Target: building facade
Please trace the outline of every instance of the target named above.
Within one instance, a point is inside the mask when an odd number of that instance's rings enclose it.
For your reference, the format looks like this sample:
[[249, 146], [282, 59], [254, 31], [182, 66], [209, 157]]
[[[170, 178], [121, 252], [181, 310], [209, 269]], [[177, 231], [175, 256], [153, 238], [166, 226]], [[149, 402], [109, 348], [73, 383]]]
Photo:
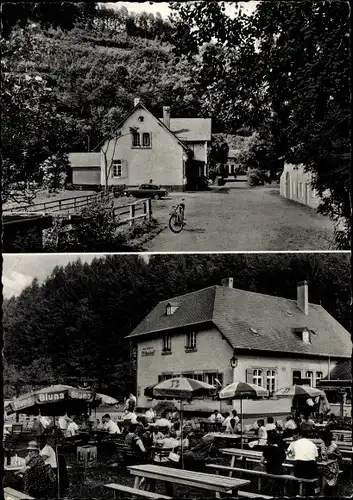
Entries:
[[[136, 99], [134, 107], [117, 126], [116, 134], [103, 143], [98, 158], [97, 153], [71, 153], [70, 158], [73, 174], [73, 185], [90, 185], [97, 181], [102, 186], [114, 186], [118, 185], [137, 186], [144, 183], [152, 182], [174, 190], [184, 190], [188, 185], [192, 186], [195, 181], [207, 172], [207, 152], [211, 139], [211, 119], [195, 118], [170, 118], [170, 106], [163, 107], [163, 118], [158, 119]], [[98, 169], [100, 174], [98, 180], [97, 175]]]
[[319, 205], [320, 199], [316, 192], [311, 185], [311, 174], [304, 171], [304, 167], [300, 165], [289, 164], [285, 163], [283, 172], [280, 178], [280, 193], [282, 196], [302, 204], [315, 208]]
[[[267, 388], [271, 394], [278, 389], [296, 383], [306, 383], [316, 387], [337, 362], [350, 356], [351, 345], [349, 333], [320, 306], [308, 303], [308, 287], [305, 283], [298, 286], [298, 301], [234, 289], [229, 286], [214, 286], [160, 303], [129, 336], [136, 346], [137, 356], [137, 389], [138, 405], [145, 408], [151, 405], [151, 400], [145, 396], [145, 389], [165, 379], [180, 375], [204, 381], [214, 385], [224, 386], [236, 380], [245, 381]], [[215, 400], [194, 400], [190, 409], [197, 411], [217, 409], [224, 410], [228, 404]], [[287, 400], [266, 400], [267, 413], [286, 414], [289, 410]], [[257, 401], [246, 401], [246, 413], [256, 414], [258, 407]], [[337, 342], [331, 343], [334, 337], [338, 337]]]

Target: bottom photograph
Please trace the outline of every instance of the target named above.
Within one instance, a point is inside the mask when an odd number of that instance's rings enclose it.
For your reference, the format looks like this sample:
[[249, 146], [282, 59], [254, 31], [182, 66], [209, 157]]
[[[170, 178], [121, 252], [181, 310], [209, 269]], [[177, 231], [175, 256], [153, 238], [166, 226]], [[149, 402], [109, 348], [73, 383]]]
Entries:
[[351, 309], [352, 301], [350, 255], [346, 253], [304, 254], [69, 254], [3, 255], [3, 273], [4, 489], [6, 499], [148, 498], [153, 499], [202, 498], [206, 497], [267, 498], [290, 496], [352, 496], [352, 370]]

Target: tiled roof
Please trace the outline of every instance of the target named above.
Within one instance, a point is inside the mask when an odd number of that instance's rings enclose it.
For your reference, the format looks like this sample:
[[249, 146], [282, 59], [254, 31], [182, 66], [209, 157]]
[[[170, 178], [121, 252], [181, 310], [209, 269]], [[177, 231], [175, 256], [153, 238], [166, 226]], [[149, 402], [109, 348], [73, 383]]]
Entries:
[[[170, 118], [170, 130], [181, 140], [189, 142], [206, 141], [211, 141], [211, 125], [212, 121], [211, 118]], [[160, 120], [163, 121], [163, 118]]]
[[[128, 337], [136, 337], [178, 328], [193, 324], [213, 323], [235, 349], [263, 350], [312, 355], [327, 355], [347, 358], [351, 356], [352, 346], [349, 332], [332, 317], [321, 305], [309, 304], [309, 312], [307, 316], [298, 308], [295, 300], [236, 289], [219, 286], [213, 286], [208, 288], [160, 302]], [[311, 343], [304, 343], [296, 331], [305, 328], [312, 330]], [[166, 306], [170, 300], [179, 302], [180, 308], [172, 315], [166, 316]]]
[[101, 152], [78, 152], [76, 153], [69, 153], [69, 160], [72, 167], [99, 167], [100, 169], [101, 163]]

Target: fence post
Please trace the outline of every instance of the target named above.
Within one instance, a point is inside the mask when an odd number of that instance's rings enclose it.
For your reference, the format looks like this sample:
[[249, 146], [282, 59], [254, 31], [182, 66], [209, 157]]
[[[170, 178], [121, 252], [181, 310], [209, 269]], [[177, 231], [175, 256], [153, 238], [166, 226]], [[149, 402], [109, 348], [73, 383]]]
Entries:
[[135, 210], [135, 206], [136, 205], [132, 204], [130, 206], [130, 219], [129, 223], [130, 227], [134, 225]]
[[151, 198], [148, 198], [147, 202], [148, 212], [148, 220], [151, 221], [152, 215], [152, 203]]

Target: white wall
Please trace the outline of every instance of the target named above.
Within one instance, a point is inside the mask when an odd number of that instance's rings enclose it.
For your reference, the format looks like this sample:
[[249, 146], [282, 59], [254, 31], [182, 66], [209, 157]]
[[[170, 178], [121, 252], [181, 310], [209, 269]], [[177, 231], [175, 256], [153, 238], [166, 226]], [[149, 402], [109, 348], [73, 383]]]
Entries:
[[310, 173], [306, 173], [303, 166], [290, 164], [285, 163], [283, 172], [280, 178], [280, 194], [285, 197], [299, 203], [307, 205], [316, 209], [320, 202], [320, 198], [316, 194], [315, 190], [311, 189], [311, 177]]

